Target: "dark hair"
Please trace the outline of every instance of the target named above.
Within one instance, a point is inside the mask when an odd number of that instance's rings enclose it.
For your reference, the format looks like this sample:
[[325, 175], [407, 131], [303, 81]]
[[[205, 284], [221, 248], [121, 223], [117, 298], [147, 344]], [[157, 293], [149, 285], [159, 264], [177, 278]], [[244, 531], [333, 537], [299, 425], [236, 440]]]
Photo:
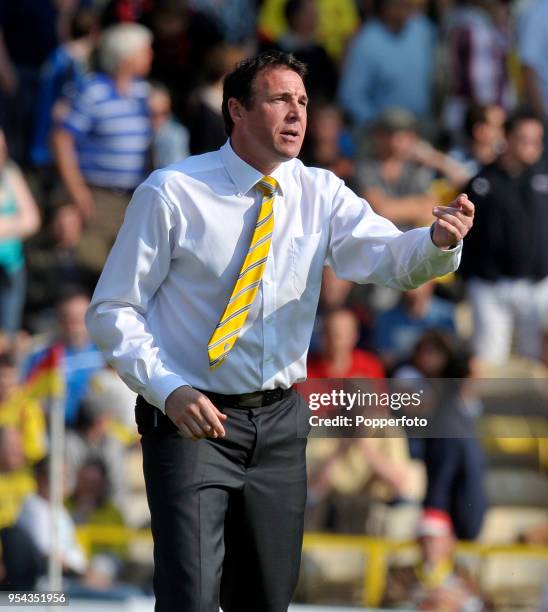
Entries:
[[268, 51], [238, 63], [233, 71], [226, 75], [223, 84], [223, 94], [222, 111], [226, 134], [230, 136], [234, 126], [228, 107], [229, 98], [236, 98], [246, 109], [250, 109], [253, 103], [253, 83], [260, 72], [279, 67], [286, 68], [295, 72], [303, 79], [307, 70], [305, 64], [295, 59], [293, 55], [278, 51]]
[[284, 7], [284, 15], [287, 22], [291, 27], [294, 18], [302, 9], [306, 0], [288, 0]]
[[88, 36], [96, 30], [98, 29], [99, 21], [97, 14], [92, 10], [88, 8], [79, 8], [72, 16], [69, 23], [70, 33], [70, 38], [73, 40], [77, 40]]
[[80, 297], [87, 298], [89, 301], [90, 297], [89, 291], [83, 287], [79, 285], [67, 285], [62, 287], [57, 296], [55, 303], [56, 309], [63, 305], [67, 302]]
[[504, 129], [506, 136], [510, 135], [514, 130], [518, 128], [521, 123], [528, 121], [535, 121], [542, 125], [543, 124], [542, 120], [538, 114], [527, 108], [523, 108], [517, 110], [510, 114], [504, 125]]
[[473, 138], [473, 131], [475, 126], [479, 124], [483, 124], [487, 123], [488, 117], [488, 111], [491, 106], [487, 105], [472, 104], [467, 111], [465, 117], [464, 127], [465, 133], [469, 138]]
[[0, 351], [0, 368], [17, 368], [17, 361], [15, 355], [12, 351], [8, 350], [3, 350], [5, 351]]

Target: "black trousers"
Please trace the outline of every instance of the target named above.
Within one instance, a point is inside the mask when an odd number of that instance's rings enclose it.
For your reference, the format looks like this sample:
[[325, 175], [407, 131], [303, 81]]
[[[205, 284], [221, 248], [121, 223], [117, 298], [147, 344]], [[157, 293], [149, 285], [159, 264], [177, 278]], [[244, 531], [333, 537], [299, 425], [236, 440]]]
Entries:
[[136, 417], [142, 439], [143, 463], [154, 545], [154, 590], [156, 598], [155, 612], [218, 612], [220, 604], [224, 612], [286, 612], [297, 582], [300, 563], [306, 495], [306, 468], [305, 457], [308, 409], [301, 397], [294, 392], [286, 398], [265, 407], [246, 408], [217, 405], [218, 409], [227, 414], [225, 439], [204, 439], [195, 441], [183, 438], [170, 420], [141, 397], [137, 400]]

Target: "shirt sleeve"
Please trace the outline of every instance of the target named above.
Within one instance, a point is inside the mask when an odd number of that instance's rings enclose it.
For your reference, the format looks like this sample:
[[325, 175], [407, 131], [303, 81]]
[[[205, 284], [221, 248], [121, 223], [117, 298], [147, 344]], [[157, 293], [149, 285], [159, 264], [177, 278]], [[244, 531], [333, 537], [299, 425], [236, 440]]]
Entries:
[[433, 278], [455, 271], [459, 265], [462, 248], [462, 243], [450, 250], [442, 250], [435, 246], [431, 240], [429, 228], [418, 228], [403, 233], [390, 221], [374, 213], [370, 205], [347, 188], [342, 181], [335, 195], [330, 224], [330, 234], [327, 261], [338, 277], [360, 283], [376, 283], [400, 290], [412, 289]]
[[71, 104], [70, 110], [66, 117], [61, 121], [61, 127], [69, 131], [76, 136], [87, 134], [91, 131], [94, 123], [94, 101], [92, 97], [90, 88], [84, 88]]
[[135, 193], [128, 207], [124, 221], [97, 285], [86, 319], [90, 336], [127, 385], [150, 403], [165, 411], [165, 401], [173, 390], [188, 383], [165, 366], [161, 350], [157, 345], [147, 324], [146, 313], [150, 301], [166, 277], [170, 268], [175, 233], [180, 227], [180, 222], [174, 213], [171, 205], [153, 187], [142, 185]]
[[543, 19], [539, 19], [535, 11], [529, 11], [524, 15], [519, 23], [518, 36], [518, 49], [521, 61], [525, 65], [536, 69], [540, 65], [545, 61], [545, 55], [543, 51], [543, 40], [545, 40], [546, 34], [545, 24]]

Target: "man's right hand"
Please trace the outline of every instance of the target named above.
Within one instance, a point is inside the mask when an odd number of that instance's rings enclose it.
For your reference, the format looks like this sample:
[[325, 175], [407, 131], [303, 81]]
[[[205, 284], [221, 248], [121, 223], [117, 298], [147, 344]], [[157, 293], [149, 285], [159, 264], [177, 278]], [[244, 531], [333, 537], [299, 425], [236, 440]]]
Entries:
[[165, 413], [179, 429], [184, 437], [196, 440], [207, 437], [216, 438], [225, 436], [225, 430], [222, 424], [228, 417], [218, 410], [209, 399], [202, 393], [187, 385], [186, 385], [176, 388], [168, 397], [165, 404]]

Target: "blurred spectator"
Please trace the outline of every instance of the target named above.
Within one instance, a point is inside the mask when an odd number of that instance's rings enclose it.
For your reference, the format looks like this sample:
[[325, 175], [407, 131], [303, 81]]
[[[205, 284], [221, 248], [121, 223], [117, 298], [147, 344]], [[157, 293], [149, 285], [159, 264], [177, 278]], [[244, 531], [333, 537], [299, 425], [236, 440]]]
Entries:
[[59, 329], [55, 337], [49, 340], [46, 344], [34, 349], [27, 357], [23, 365], [23, 376], [26, 380], [46, 361], [53, 350], [62, 349], [63, 356], [61, 366], [66, 389], [65, 406], [65, 421], [67, 425], [74, 426], [76, 422], [80, 403], [87, 393], [90, 378], [105, 366], [104, 358], [101, 353], [90, 340], [87, 331], [84, 318], [89, 302], [89, 296], [82, 288], [72, 287], [66, 289], [56, 303], [57, 320]]
[[341, 113], [335, 104], [324, 101], [319, 101], [310, 106], [308, 114], [308, 127], [300, 157], [306, 165], [328, 169], [344, 180], [347, 185], [352, 189], [354, 181], [354, 163], [351, 157], [354, 153], [354, 148], [349, 135], [344, 129]]
[[[360, 21], [357, 3], [352, 0], [317, 0], [316, 5], [318, 13], [318, 26], [316, 30], [316, 41], [325, 48], [331, 58], [338, 63], [343, 55], [348, 41], [359, 26]], [[287, 21], [285, 17], [286, 0], [264, 0], [261, 4], [258, 25], [260, 38], [277, 41], [287, 29]]]
[[74, 431], [67, 431], [65, 449], [68, 472], [67, 473], [70, 489], [74, 488], [80, 468], [90, 460], [100, 460], [104, 463], [106, 471], [106, 477], [109, 488], [106, 492], [120, 511], [125, 512], [127, 499], [127, 478], [125, 470], [124, 448], [119, 439], [114, 436], [110, 430], [111, 414], [105, 405], [95, 399], [85, 399], [79, 409]]
[[28, 534], [18, 526], [13, 526], [0, 529], [0, 591], [26, 591], [35, 589], [38, 578], [47, 571], [46, 560], [41, 554]]
[[28, 468], [25, 458], [22, 436], [18, 430], [12, 427], [0, 426], [0, 529], [14, 525], [17, 519], [24, 499], [35, 490], [35, 484], [32, 474]]
[[77, 472], [74, 490], [67, 501], [66, 506], [76, 524], [101, 524], [106, 525], [123, 524], [122, 516], [118, 510], [109, 500], [109, 487], [107, 470], [104, 462], [97, 458], [88, 458], [81, 464]]
[[429, 429], [433, 436], [425, 439], [424, 458], [427, 474], [427, 487], [424, 503], [425, 508], [441, 511], [450, 516], [457, 538], [469, 540], [477, 538], [480, 532], [488, 505], [485, 481], [486, 471], [484, 455], [475, 430], [475, 422], [478, 411], [478, 402], [468, 381], [472, 375], [471, 356], [467, 349], [453, 344], [451, 356], [441, 376], [445, 378], [440, 384], [439, 402], [429, 420]]
[[460, 165], [432, 149], [429, 145], [420, 141], [417, 132], [417, 124], [412, 115], [403, 109], [387, 109], [381, 113], [375, 123], [373, 135], [373, 153], [357, 164], [356, 180], [364, 198], [368, 200], [377, 213], [390, 219], [403, 229], [428, 224], [431, 220], [433, 207], [436, 201], [431, 189], [435, 173], [436, 156], [451, 167]]
[[378, 17], [366, 22], [350, 44], [340, 84], [339, 97], [341, 105], [354, 124], [361, 125], [373, 123], [382, 111], [388, 108], [404, 108], [421, 120], [428, 119], [431, 105], [433, 60], [435, 40], [434, 27], [424, 15], [414, 11], [412, 0], [378, 0], [377, 5]]
[[[122, 599], [140, 594], [139, 590], [134, 587], [113, 582], [116, 571], [115, 565], [103, 557], [89, 563], [77, 539], [74, 521], [64, 506], [54, 510], [49, 502], [50, 483], [49, 478], [49, 459], [45, 458], [35, 466], [35, 474], [37, 485], [37, 493], [28, 497], [23, 506], [17, 525], [31, 537], [41, 555], [48, 557], [52, 551], [52, 532], [51, 525], [55, 520], [60, 540], [60, 552], [65, 580], [62, 589], [68, 592], [69, 596], [108, 599]], [[65, 487], [64, 475], [61, 475]]]
[[85, 75], [89, 68], [89, 60], [98, 35], [96, 14], [89, 9], [81, 8], [72, 15], [70, 22], [70, 40], [60, 45], [47, 59], [41, 69], [38, 96], [36, 102], [36, 114], [31, 152], [30, 157], [33, 164], [39, 167], [48, 167], [54, 162], [50, 146], [51, 131], [54, 121], [54, 115], [62, 117], [70, 100], [74, 100], [79, 90], [83, 87], [85, 80]]
[[[374, 345], [381, 355], [383, 360], [389, 367], [393, 367], [397, 362], [410, 357], [413, 347], [426, 330], [435, 329], [445, 330], [449, 332], [454, 332], [454, 319], [453, 304], [434, 295], [435, 281], [430, 281], [413, 290], [403, 292], [399, 304], [387, 311], [380, 313], [375, 322], [375, 336]], [[426, 377], [432, 375], [425, 372]]]
[[153, 134], [152, 145], [152, 159], [154, 169], [161, 168], [186, 158], [189, 154], [189, 131], [175, 119], [172, 114], [171, 98], [168, 88], [156, 82], [151, 88], [149, 103]]
[[503, 364], [510, 355], [513, 332], [517, 331], [517, 352], [525, 357], [541, 359], [541, 324], [548, 307], [548, 209], [546, 202], [548, 195], [548, 167], [541, 159], [543, 148], [543, 125], [536, 115], [526, 112], [517, 112], [511, 116], [506, 125], [507, 148], [496, 161], [482, 170], [466, 189], [476, 206], [474, 229], [469, 234], [460, 272], [466, 279], [474, 317], [474, 346], [478, 357], [492, 364]]
[[[87, 563], [84, 552], [77, 540], [73, 522], [65, 507], [60, 507], [55, 513], [49, 502], [50, 491], [49, 470], [49, 458], [44, 458], [34, 466], [34, 471], [37, 488], [36, 493], [27, 496], [16, 524], [31, 537], [38, 550], [44, 557], [48, 557], [52, 550], [52, 523], [54, 515], [57, 525], [57, 532], [59, 536], [63, 571], [81, 575], [86, 571]], [[65, 481], [64, 474], [59, 477]]]
[[26, 274], [22, 240], [35, 233], [40, 225], [40, 216], [34, 199], [19, 168], [9, 159], [4, 134], [0, 129], [0, 330], [13, 335], [20, 329], [25, 297], [26, 283]]
[[40, 459], [46, 454], [47, 446], [47, 437], [46, 424], [43, 411], [38, 401], [30, 397], [26, 388], [19, 384], [19, 374], [14, 355], [9, 352], [0, 352], [0, 427], [13, 427], [19, 431], [22, 438], [24, 456], [27, 462], [34, 462]]
[[479, 612], [490, 609], [484, 600], [477, 583], [466, 568], [455, 560], [455, 537], [453, 533], [450, 517], [445, 513], [433, 510], [426, 510], [418, 524], [417, 539], [422, 559], [417, 564], [409, 566], [395, 566], [389, 569], [382, 605], [386, 608], [402, 608], [438, 612]]
[[101, 13], [101, 24], [106, 27], [121, 22], [142, 22], [149, 13], [154, 2], [150, 0], [98, 0], [99, 4], [105, 5]]
[[499, 105], [471, 105], [466, 112], [464, 127], [464, 134], [465, 138], [463, 144], [450, 151], [449, 155], [461, 163], [465, 169], [468, 180], [477, 175], [483, 167], [493, 163], [503, 150], [505, 145], [504, 124], [506, 117], [506, 111]]
[[28, 243], [27, 253], [28, 283], [26, 301], [26, 323], [34, 333], [40, 333], [48, 330], [55, 319], [54, 305], [63, 294], [68, 287], [81, 286], [91, 293], [95, 286], [97, 279], [96, 273], [83, 264], [79, 252], [80, 240], [82, 232], [82, 220], [75, 206], [63, 197], [60, 204], [55, 208], [49, 225], [39, 234]]
[[499, 26], [496, 18], [503, 5], [508, 4], [507, 0], [462, 0], [451, 13], [447, 35], [449, 58], [449, 70], [452, 80], [444, 112], [446, 125], [457, 138], [463, 127], [467, 109], [473, 104], [482, 105], [499, 105], [506, 109], [510, 108], [512, 102], [510, 86], [506, 65], [509, 42], [507, 35]]
[[82, 239], [87, 264], [100, 271], [120, 226], [132, 191], [144, 178], [150, 168], [151, 129], [148, 102], [148, 84], [141, 79], [148, 74], [152, 60], [151, 33], [140, 24], [127, 23], [109, 27], [101, 36], [98, 51], [99, 62], [103, 72], [90, 77], [72, 105], [68, 114], [53, 133], [53, 143], [56, 161], [63, 183], [86, 223]]
[[379, 519], [379, 507], [386, 509], [390, 505], [406, 502], [415, 494], [416, 481], [404, 433], [401, 429], [393, 427], [384, 429], [373, 437], [349, 438], [314, 438], [310, 440], [307, 455], [310, 473], [309, 480], [309, 492], [306, 523], [308, 529], [316, 531], [326, 529], [334, 532], [383, 535], [384, 524]]
[[274, 49], [293, 54], [296, 58], [306, 64], [308, 69], [305, 78], [305, 86], [310, 100], [322, 99], [331, 100], [336, 94], [338, 75], [336, 67], [324, 48], [317, 42], [316, 35], [318, 24], [318, 8], [316, 0], [287, 0], [284, 9], [287, 26], [287, 31], [280, 36], [275, 43], [263, 45], [262, 50], [269, 50]]
[[438, 329], [426, 329], [418, 338], [412, 349], [408, 359], [398, 365], [393, 374], [395, 378], [421, 379], [442, 378], [447, 375], [447, 371], [454, 354], [453, 340], [451, 335], [445, 331]]
[[525, 93], [525, 98], [537, 114], [546, 120], [548, 116], [548, 66], [546, 60], [548, 53], [548, 30], [546, 26], [548, 22], [548, 0], [532, 0], [526, 7], [520, 23], [519, 34], [519, 52], [521, 61], [523, 65]]
[[380, 360], [373, 354], [356, 348], [359, 337], [358, 320], [354, 313], [349, 309], [341, 308], [326, 314], [323, 320], [323, 345], [321, 354], [313, 357], [309, 360], [307, 367], [307, 378], [381, 378], [385, 376], [384, 368]]
[[[83, 462], [77, 471], [74, 489], [65, 505], [76, 525], [107, 526], [124, 525], [122, 514], [110, 498], [110, 488], [106, 465], [101, 459], [90, 457]], [[108, 554], [115, 563], [120, 564], [122, 559], [118, 555], [124, 555], [126, 546], [116, 545], [102, 545], [94, 544], [91, 549], [90, 553], [92, 557], [98, 554]]]
[[58, 44], [58, 28], [64, 12], [75, 4], [75, 0], [0, 0], [0, 86], [4, 95], [4, 124], [9, 147], [13, 158], [20, 164], [26, 164], [29, 151], [37, 95], [40, 70], [43, 63]]
[[217, 45], [210, 50], [205, 61], [205, 84], [192, 93], [189, 103], [189, 118], [188, 123], [190, 131], [190, 150], [192, 155], [196, 155], [217, 149], [224, 144], [227, 138], [224, 128], [224, 123], [222, 115], [223, 81], [225, 75], [232, 70], [238, 61], [244, 59], [244, 53], [241, 48], [222, 45]]

